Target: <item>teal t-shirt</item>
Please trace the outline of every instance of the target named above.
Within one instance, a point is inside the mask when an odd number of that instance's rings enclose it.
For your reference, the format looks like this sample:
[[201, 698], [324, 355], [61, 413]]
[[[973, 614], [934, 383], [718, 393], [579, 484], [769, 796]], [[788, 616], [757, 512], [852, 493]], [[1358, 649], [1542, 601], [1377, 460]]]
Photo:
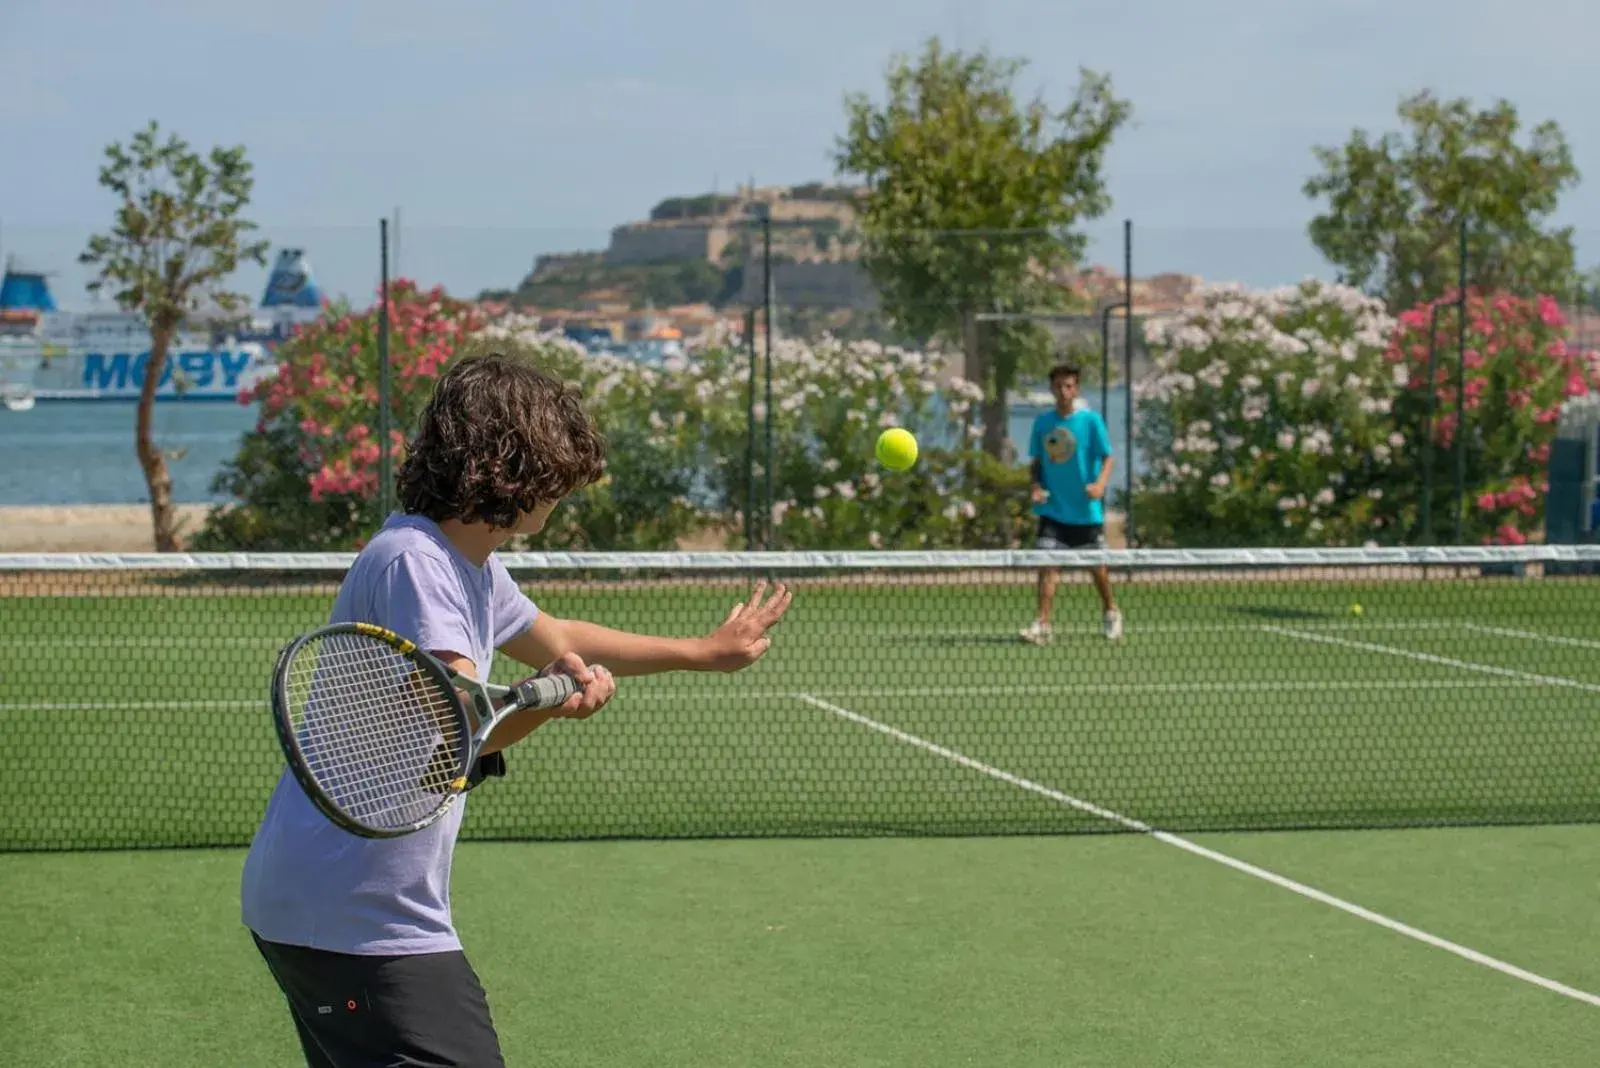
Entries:
[[1049, 495], [1046, 501], [1033, 507], [1034, 514], [1047, 517], [1068, 525], [1103, 525], [1103, 501], [1087, 498], [1086, 487], [1097, 479], [1106, 460], [1113, 455], [1106, 426], [1100, 414], [1083, 407], [1063, 417], [1052, 408], [1040, 414], [1034, 422], [1030, 442], [1030, 459], [1039, 460], [1041, 467], [1040, 483]]

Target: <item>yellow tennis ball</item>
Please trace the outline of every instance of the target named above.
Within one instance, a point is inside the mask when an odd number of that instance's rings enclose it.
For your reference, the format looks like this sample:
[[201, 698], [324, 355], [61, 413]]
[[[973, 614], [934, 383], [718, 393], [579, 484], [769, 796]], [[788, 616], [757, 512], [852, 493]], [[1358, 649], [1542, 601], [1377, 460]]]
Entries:
[[1360, 617], [1363, 613], [1363, 608], [1358, 602], [1351, 605], [1351, 613], [1356, 616]]
[[896, 427], [885, 430], [877, 439], [875, 451], [877, 459], [887, 468], [897, 471], [908, 470], [915, 462], [918, 455], [918, 444], [915, 436], [903, 428]]

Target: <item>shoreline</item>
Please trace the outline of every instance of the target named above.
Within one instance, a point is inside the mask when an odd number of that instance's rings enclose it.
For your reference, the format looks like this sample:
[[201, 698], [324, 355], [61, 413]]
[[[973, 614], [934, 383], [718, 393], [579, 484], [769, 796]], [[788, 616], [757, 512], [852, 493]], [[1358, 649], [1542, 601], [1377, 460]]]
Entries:
[[[49, 505], [37, 506], [0, 506], [0, 552], [15, 553], [50, 552], [154, 552], [149, 503], [122, 504]], [[212, 505], [190, 503], [176, 505], [180, 538], [200, 527]]]

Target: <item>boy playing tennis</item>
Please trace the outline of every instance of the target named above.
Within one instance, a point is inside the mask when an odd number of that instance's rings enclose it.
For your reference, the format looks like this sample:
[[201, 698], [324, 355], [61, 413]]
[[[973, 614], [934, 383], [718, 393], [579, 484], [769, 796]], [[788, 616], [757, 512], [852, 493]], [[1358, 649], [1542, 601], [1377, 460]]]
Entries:
[[[613, 676], [680, 670], [738, 671], [759, 659], [771, 644], [767, 632], [786, 612], [791, 596], [780, 584], [765, 602], [763, 584], [704, 639], [667, 639], [628, 633], [542, 613], [519, 589], [493, 552], [514, 536], [538, 533], [561, 498], [601, 477], [604, 447], [573, 391], [522, 361], [491, 355], [461, 359], [439, 380], [398, 477], [401, 506], [357, 557], [341, 586], [329, 622], [368, 621], [398, 632], [464, 674], [487, 679], [497, 649], [520, 663], [577, 677], [583, 688], [558, 709], [515, 713], [496, 729], [475, 774], [503, 774], [503, 751], [554, 717], [586, 718], [604, 706], [614, 693]], [[351, 835], [321, 816], [287, 770], [277, 782], [244, 864], [241, 884], [242, 918], [288, 1003], [307, 1062], [313, 1068], [395, 1065], [500, 1066], [504, 1064], [484, 991], [465, 957], [451, 917], [448, 881], [464, 803], [424, 830], [399, 838], [376, 840]]]
[[[1080, 375], [1077, 365], [1061, 364], [1050, 370], [1050, 385], [1056, 406], [1035, 418], [1029, 447], [1032, 465], [1031, 499], [1039, 519], [1036, 546], [1039, 550], [1105, 548], [1103, 502], [1113, 463], [1108, 431], [1099, 413], [1076, 405]], [[1052, 639], [1051, 615], [1059, 571], [1049, 567], [1039, 572], [1036, 619], [1020, 633], [1025, 641], [1044, 645]], [[1122, 617], [1113, 596], [1106, 566], [1092, 568], [1092, 576], [1103, 608], [1102, 633], [1108, 640], [1122, 637]]]

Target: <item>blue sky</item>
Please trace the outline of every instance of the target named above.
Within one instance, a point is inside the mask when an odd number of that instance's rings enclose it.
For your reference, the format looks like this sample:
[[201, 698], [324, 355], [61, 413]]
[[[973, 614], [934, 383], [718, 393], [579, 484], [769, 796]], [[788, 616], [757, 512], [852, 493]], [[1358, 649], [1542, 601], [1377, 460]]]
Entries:
[[[1582, 262], [1600, 261], [1600, 112], [1592, 105], [1593, 42], [1600, 34], [1600, 6], [1580, 0], [1318, 0], [1145, 0], [1137, 5], [1061, 0], [834, 0], [736, 5], [689, 0], [505, 0], [140, 1], [0, 0], [0, 249], [59, 272], [58, 296], [82, 304], [82, 273], [72, 261], [90, 231], [109, 217], [111, 199], [95, 184], [101, 149], [154, 118], [198, 145], [245, 143], [258, 172], [253, 215], [275, 243], [305, 246], [328, 289], [364, 296], [376, 281], [377, 219], [401, 208], [400, 269], [463, 293], [516, 282], [539, 252], [602, 246], [612, 225], [641, 216], [660, 198], [754, 179], [763, 185], [828, 178], [847, 91], [876, 89], [894, 51], [915, 51], [928, 34], [1030, 60], [1024, 84], [1065, 100], [1082, 65], [1109, 72], [1136, 112], [1108, 158], [1112, 214], [1092, 227], [1094, 259], [1120, 266], [1120, 220], [1136, 221], [1136, 272], [1179, 270], [1264, 285], [1326, 270], [1303, 236], [1312, 205], [1300, 194], [1315, 144], [1341, 141], [1353, 127], [1390, 129], [1399, 96], [1423, 87], [1484, 102], [1504, 96], [1530, 121], [1559, 120], [1588, 179], [1565, 200], [1560, 220], [1579, 226]], [[256, 293], [258, 274], [240, 280]]]

